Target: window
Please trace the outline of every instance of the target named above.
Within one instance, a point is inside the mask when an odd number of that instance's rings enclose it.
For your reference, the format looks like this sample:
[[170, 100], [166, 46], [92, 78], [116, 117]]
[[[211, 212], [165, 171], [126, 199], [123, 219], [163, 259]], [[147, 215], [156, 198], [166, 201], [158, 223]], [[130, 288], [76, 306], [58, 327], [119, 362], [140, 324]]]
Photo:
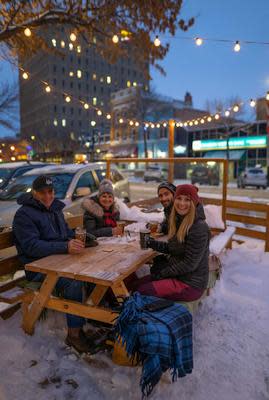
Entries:
[[127, 81], [127, 87], [130, 87], [131, 86], [131, 82], [129, 81]]
[[73, 82], [70, 82], [70, 87], [72, 90], [73, 86]]
[[62, 85], [63, 89], [65, 86], [65, 82], [66, 81], [62, 80]]
[[64, 105], [62, 108], [62, 112], [65, 114], [66, 109]]
[[82, 73], [81, 70], [77, 70], [77, 77], [80, 78], [82, 77]]
[[81, 115], [81, 109], [79, 107], [78, 114]]
[[107, 76], [106, 81], [107, 79], [107, 84], [110, 84], [111, 82], [111, 77], [109, 76]]
[[102, 76], [100, 79], [101, 84], [102, 83], [104, 82], [104, 78]]
[[57, 46], [57, 42], [55, 38], [53, 38], [52, 40], [52, 44], [55, 48]]
[[74, 110], [72, 106], [70, 109], [71, 116], [72, 115], [74, 114]]
[[92, 75], [92, 79], [95, 80], [97, 79], [97, 75], [95, 73]]
[[65, 127], [66, 125], [66, 119], [62, 119], [62, 126]]
[[78, 90], [81, 90], [81, 85], [82, 84], [78, 83]]
[[87, 171], [80, 177], [77, 183], [76, 188], [86, 187], [90, 189], [92, 193], [93, 192], [96, 192], [98, 188], [91, 171]]
[[79, 44], [77, 47], [77, 52], [80, 53], [81, 53], [81, 46]]
[[54, 112], [57, 112], [57, 107], [58, 106], [54, 105]]
[[58, 123], [57, 119], [54, 119], [53, 124], [55, 126], [59, 125], [58, 124]]
[[93, 105], [97, 105], [97, 98], [95, 97], [93, 97], [92, 102], [93, 100]]
[[70, 71], [69, 74], [70, 77], [73, 77], [74, 76], [74, 72], [72, 71]]

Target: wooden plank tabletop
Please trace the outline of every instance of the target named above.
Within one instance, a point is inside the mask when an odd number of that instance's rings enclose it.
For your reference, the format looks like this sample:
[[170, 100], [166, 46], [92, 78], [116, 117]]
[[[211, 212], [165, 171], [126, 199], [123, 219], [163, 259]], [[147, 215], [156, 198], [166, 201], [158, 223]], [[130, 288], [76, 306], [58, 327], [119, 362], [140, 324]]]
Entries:
[[66, 277], [79, 280], [91, 282], [107, 286], [114, 284], [121, 281], [153, 257], [156, 253], [151, 249], [141, 250], [138, 241], [129, 243], [111, 244], [101, 243], [98, 247], [85, 248], [81, 254], [77, 255], [62, 254], [49, 256], [26, 265], [24, 269], [35, 272], [40, 272], [46, 274], [50, 272], [55, 272], [61, 277]]

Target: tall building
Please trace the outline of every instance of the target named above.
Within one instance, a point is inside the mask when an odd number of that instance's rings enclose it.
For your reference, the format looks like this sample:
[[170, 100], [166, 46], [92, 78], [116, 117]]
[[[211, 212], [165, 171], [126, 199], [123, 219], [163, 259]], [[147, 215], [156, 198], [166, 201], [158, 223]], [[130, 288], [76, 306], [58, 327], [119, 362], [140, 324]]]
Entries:
[[96, 39], [90, 46], [83, 38], [78, 37], [73, 43], [70, 39], [70, 31], [67, 27], [49, 29], [43, 33], [50, 48], [49, 52], [41, 50], [29, 60], [20, 60], [23, 70], [20, 71], [20, 97], [21, 129], [22, 137], [28, 139], [33, 135], [35, 139], [34, 149], [40, 153], [51, 153], [60, 152], [66, 156], [76, 150], [83, 148], [85, 143], [110, 141], [110, 97], [111, 93], [123, 88], [141, 86], [147, 91], [149, 84], [148, 79], [132, 58], [131, 43], [124, 43], [128, 48], [129, 57], [121, 58], [114, 64], [110, 64], [99, 55], [96, 50]]

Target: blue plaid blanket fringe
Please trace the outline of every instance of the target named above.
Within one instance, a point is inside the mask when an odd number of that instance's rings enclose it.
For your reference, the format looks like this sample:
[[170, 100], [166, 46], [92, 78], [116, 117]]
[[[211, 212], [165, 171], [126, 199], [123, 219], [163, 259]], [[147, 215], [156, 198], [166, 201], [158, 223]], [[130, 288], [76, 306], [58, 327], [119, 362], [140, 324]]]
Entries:
[[187, 374], [192, 372], [193, 366], [192, 327], [192, 316], [184, 306], [175, 304], [164, 309], [153, 312], [150, 312], [143, 309], [144, 305], [155, 302], [158, 298], [151, 296], [144, 296], [136, 292], [125, 301], [121, 314], [119, 316], [115, 325], [115, 333], [116, 339], [126, 346], [126, 350], [128, 355], [133, 358], [137, 355], [138, 361], [142, 362], [143, 366], [140, 384], [143, 398], [147, 397], [152, 391], [154, 387], [159, 381], [162, 375], [166, 370], [170, 369], [173, 383], [179, 377], [183, 377]]

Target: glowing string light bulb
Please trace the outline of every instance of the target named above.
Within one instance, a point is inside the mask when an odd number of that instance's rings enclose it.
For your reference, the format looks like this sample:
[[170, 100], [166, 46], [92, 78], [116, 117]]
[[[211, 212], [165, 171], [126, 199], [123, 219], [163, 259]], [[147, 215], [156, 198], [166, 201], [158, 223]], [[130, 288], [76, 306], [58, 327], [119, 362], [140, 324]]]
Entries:
[[49, 93], [51, 92], [51, 87], [48, 85], [46, 85], [45, 90], [48, 94]]
[[89, 109], [89, 104], [87, 103], [84, 104], [84, 109], [87, 109], [85, 110]]
[[24, 30], [24, 34], [26, 37], [30, 37], [32, 34], [31, 30], [29, 28], [25, 28]]
[[24, 77], [22, 78], [26, 80], [30, 77], [29, 76], [27, 72], [23, 72], [22, 77]]
[[251, 99], [250, 102], [250, 106], [254, 108], [256, 105], [256, 101], [253, 99]]
[[130, 126], [133, 126], [134, 124], [135, 123], [131, 120], [129, 123]]
[[234, 50], [235, 52], [239, 52], [241, 48], [239, 41], [236, 41], [234, 46]]
[[111, 119], [111, 115], [109, 114], [108, 113], [106, 117], [109, 121]]
[[219, 114], [217, 114], [214, 116], [215, 120], [219, 120], [220, 118]]
[[70, 34], [70, 40], [73, 42], [75, 42], [77, 38], [76, 34], [73, 32]]
[[203, 43], [203, 39], [199, 37], [195, 38], [195, 43], [197, 46], [201, 46]]
[[66, 96], [65, 99], [66, 102], [69, 103], [71, 102], [71, 97], [70, 96]]
[[139, 126], [139, 122], [135, 122], [135, 126], [138, 127]]
[[154, 43], [155, 47], [159, 47], [161, 44], [161, 42], [158, 36], [156, 36], [155, 40], [154, 38]]
[[225, 111], [225, 116], [228, 117], [230, 116], [230, 111], [228, 110]]
[[121, 117], [119, 120], [119, 124], [120, 122], [122, 124], [124, 121]]
[[211, 122], [212, 121], [212, 117], [210, 115], [207, 119], [208, 122]]
[[100, 110], [98, 110], [97, 113], [98, 116], [102, 116], [102, 111]]
[[118, 35], [115, 34], [114, 36], [113, 34], [112, 41], [115, 45], [116, 44], [119, 42], [119, 38]]
[[167, 125], [167, 123], [163, 123], [163, 127], [166, 127]]
[[235, 113], [239, 111], [239, 106], [238, 105], [234, 105], [233, 109], [233, 113], [234, 111]]

